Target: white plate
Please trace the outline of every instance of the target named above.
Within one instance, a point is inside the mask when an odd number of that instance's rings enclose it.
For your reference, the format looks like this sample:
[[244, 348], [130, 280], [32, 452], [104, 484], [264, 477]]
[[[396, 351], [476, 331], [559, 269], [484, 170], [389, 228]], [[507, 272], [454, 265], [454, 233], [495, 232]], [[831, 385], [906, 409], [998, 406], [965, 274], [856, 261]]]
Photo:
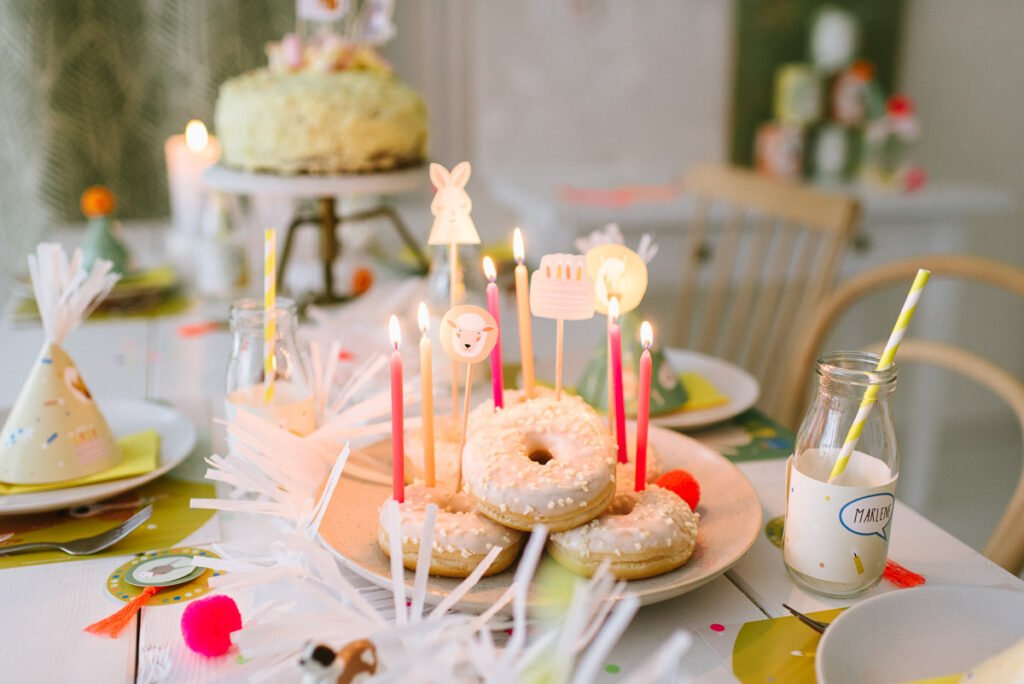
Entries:
[[760, 389], [757, 379], [744, 369], [729, 362], [718, 358], [696, 352], [666, 347], [665, 352], [667, 360], [677, 372], [696, 372], [708, 380], [723, 394], [729, 398], [729, 403], [716, 407], [702, 410], [686, 411], [651, 417], [652, 422], [663, 427], [691, 429], [703, 427], [724, 421], [734, 417], [752, 407], [758, 401]]
[[[196, 442], [196, 431], [189, 419], [172, 407], [140, 399], [119, 399], [97, 399], [99, 407], [115, 434], [120, 437], [150, 429], [156, 430], [160, 435], [160, 451], [158, 465], [153, 471], [134, 477], [75, 487], [38, 492], [0, 496], [0, 515], [25, 514], [56, 510], [94, 502], [117, 495], [151, 481], [175, 467], [191, 454]], [[8, 409], [0, 415], [0, 424], [6, 417]]]
[[819, 643], [816, 658], [816, 670], [819, 681], [825, 684], [896, 682], [961, 673], [1009, 647], [1024, 637], [1024, 592], [980, 587], [935, 586], [910, 589], [880, 595], [853, 606], [839, 616], [829, 627]]
[[[662, 458], [665, 469], [684, 468], [693, 474], [701, 486], [700, 520], [696, 551], [685, 566], [657, 577], [629, 582], [629, 590], [638, 595], [644, 604], [659, 602], [693, 590], [721, 575], [746, 553], [756, 539], [761, 527], [761, 505], [752, 485], [736, 466], [716, 452], [689, 437], [654, 427], [649, 436]], [[378, 547], [379, 507], [390, 495], [390, 488], [342, 477], [320, 528], [322, 538], [344, 563], [356, 573], [383, 587], [391, 587], [389, 560]], [[514, 566], [503, 572], [483, 579], [457, 605], [462, 610], [480, 612], [493, 604], [512, 583]], [[461, 580], [430, 576], [426, 600], [432, 604], [441, 601]], [[406, 583], [411, 592], [414, 573], [405, 571]]]

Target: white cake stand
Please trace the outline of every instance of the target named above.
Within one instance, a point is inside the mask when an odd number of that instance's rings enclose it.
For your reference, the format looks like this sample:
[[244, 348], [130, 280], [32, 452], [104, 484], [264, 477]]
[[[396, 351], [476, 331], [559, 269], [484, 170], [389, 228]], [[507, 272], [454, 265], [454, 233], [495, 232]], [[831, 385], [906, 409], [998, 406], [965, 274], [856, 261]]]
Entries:
[[339, 215], [336, 204], [337, 198], [371, 195], [383, 197], [412, 192], [421, 188], [427, 174], [423, 165], [395, 171], [376, 173], [332, 175], [284, 175], [238, 171], [217, 164], [206, 170], [202, 178], [209, 188], [232, 194], [253, 195], [276, 195], [317, 200], [318, 209], [316, 213], [296, 212], [287, 228], [277, 276], [278, 289], [282, 288], [295, 233], [304, 226], [314, 226], [320, 230], [320, 252], [323, 269], [324, 290], [314, 298], [317, 303], [332, 303], [346, 300], [350, 296], [335, 294], [332, 270], [333, 261], [341, 254], [342, 247], [337, 230], [343, 223], [385, 218], [390, 221], [403, 241], [412, 251], [424, 274], [429, 268], [429, 261], [421, 247], [412, 236], [398, 212], [383, 202], [377, 206], [348, 215]]

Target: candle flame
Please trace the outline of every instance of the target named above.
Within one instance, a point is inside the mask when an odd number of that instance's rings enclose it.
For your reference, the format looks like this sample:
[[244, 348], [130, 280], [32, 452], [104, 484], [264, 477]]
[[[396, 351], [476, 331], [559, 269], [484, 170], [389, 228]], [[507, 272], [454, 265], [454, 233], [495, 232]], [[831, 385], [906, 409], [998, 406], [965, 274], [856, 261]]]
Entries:
[[187, 147], [193, 152], [197, 152], [201, 151], [207, 147], [209, 137], [207, 129], [204, 123], [196, 118], [188, 122], [185, 129], [185, 138]]
[[617, 297], [611, 297], [608, 304], [608, 310], [609, 316], [613, 323], [617, 323], [619, 316], [619, 303]]
[[496, 279], [496, 269], [493, 260], [489, 256], [485, 256], [483, 260], [483, 268], [485, 275], [489, 282], [493, 283]]
[[418, 317], [419, 329], [424, 337], [428, 335], [429, 329], [429, 312], [425, 302], [421, 302], [418, 309]]
[[513, 252], [515, 260], [518, 264], [523, 264], [525, 257], [525, 251], [521, 229], [517, 226], [514, 230], [513, 241]]
[[393, 347], [397, 350], [401, 340], [401, 328], [397, 316], [391, 315], [389, 323], [389, 338]]
[[653, 343], [653, 330], [651, 324], [647, 321], [643, 321], [641, 325], [640, 334], [641, 342], [644, 349], [646, 350], [650, 349]]

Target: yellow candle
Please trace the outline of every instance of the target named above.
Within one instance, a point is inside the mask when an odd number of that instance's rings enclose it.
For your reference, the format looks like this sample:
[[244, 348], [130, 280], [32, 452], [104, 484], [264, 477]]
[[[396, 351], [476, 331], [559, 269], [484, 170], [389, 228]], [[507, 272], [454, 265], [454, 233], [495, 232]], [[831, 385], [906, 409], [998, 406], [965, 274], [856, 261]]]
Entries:
[[428, 487], [435, 487], [435, 449], [433, 403], [432, 370], [432, 346], [429, 336], [429, 313], [425, 303], [421, 302], [418, 313], [419, 325], [421, 333], [420, 348], [420, 361], [421, 383], [424, 463], [425, 481]]
[[534, 375], [532, 334], [527, 269], [524, 263], [524, 247], [521, 231], [518, 227], [514, 229], [513, 250], [517, 265], [514, 272], [517, 306], [518, 323], [522, 377], [522, 386], [528, 397], [533, 396], [535, 379]]

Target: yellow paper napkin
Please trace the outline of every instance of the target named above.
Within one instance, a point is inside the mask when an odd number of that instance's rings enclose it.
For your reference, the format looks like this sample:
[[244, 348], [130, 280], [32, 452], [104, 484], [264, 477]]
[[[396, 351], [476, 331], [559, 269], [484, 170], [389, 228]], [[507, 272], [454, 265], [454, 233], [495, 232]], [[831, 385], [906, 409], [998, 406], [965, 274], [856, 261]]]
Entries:
[[79, 479], [46, 484], [24, 485], [0, 483], [0, 495], [20, 494], [68, 488], [137, 476], [151, 471], [157, 466], [159, 453], [159, 433], [152, 429], [119, 438], [118, 443], [123, 455], [122, 459], [116, 466]]
[[709, 409], [724, 405], [729, 402], [729, 398], [721, 393], [707, 378], [697, 372], [680, 372], [680, 379], [687, 393], [687, 402], [681, 407], [680, 411], [692, 411]]

